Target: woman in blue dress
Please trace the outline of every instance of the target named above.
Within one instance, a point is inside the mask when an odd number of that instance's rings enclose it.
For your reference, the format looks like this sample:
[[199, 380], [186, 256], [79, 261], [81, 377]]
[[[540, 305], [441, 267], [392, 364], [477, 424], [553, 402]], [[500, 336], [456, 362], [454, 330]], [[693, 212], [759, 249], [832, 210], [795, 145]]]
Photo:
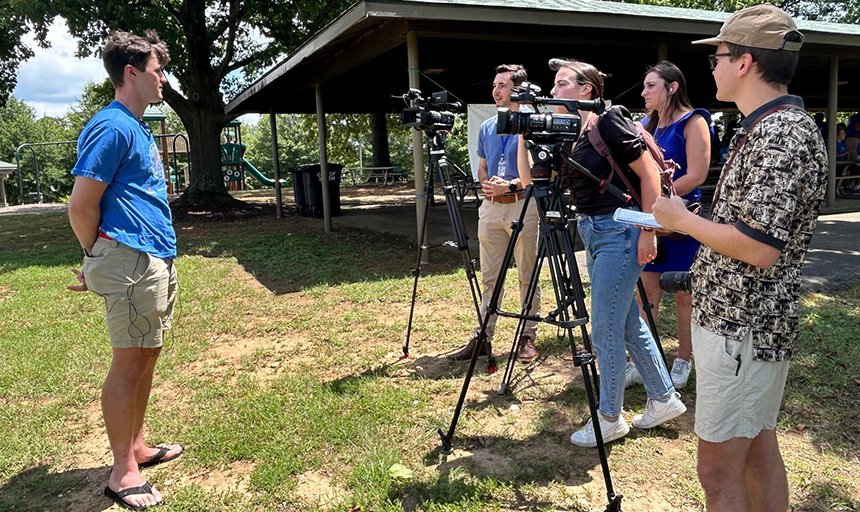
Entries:
[[[686, 82], [683, 74], [678, 67], [667, 61], [662, 61], [648, 70], [644, 79], [642, 95], [646, 108], [650, 110], [649, 117], [642, 121], [646, 129], [664, 150], [666, 158], [674, 160], [680, 167], [673, 176], [676, 193], [691, 201], [698, 201], [703, 196], [698, 188], [707, 178], [710, 155], [710, 142], [713, 136], [710, 113], [703, 109], [694, 109], [689, 102]], [[657, 309], [662, 293], [658, 283], [662, 272], [689, 270], [699, 246], [699, 242], [690, 237], [674, 240], [664, 236], [659, 238], [663, 250], [658, 251], [658, 259], [646, 265], [641, 277], [647, 298], [655, 307], [651, 313], [657, 319]], [[691, 295], [687, 293], [675, 293], [675, 302], [679, 349], [670, 374], [675, 388], [680, 389], [686, 386], [691, 368]], [[627, 362], [626, 385], [642, 381], [633, 362]]]

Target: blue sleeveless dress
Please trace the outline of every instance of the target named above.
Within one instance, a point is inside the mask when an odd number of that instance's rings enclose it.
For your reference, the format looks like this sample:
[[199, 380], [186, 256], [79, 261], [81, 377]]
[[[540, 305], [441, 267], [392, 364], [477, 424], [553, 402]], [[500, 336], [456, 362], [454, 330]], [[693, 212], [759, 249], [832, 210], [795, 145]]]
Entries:
[[[713, 130], [710, 113], [704, 109], [696, 109], [687, 113], [675, 123], [667, 127], [655, 129], [654, 138], [663, 149], [666, 158], [674, 160], [679, 166], [674, 176], [674, 181], [687, 174], [686, 140], [684, 136], [684, 130], [687, 122], [694, 113], [702, 116], [709, 126], [710, 138], [713, 139]], [[682, 240], [671, 240], [666, 237], [660, 237], [660, 243], [665, 247], [665, 259], [659, 263], [650, 263], [645, 266], [644, 271], [651, 272], [688, 271], [694, 259], [700, 243], [692, 237], [688, 237]], [[698, 187], [683, 197], [691, 201], [701, 200], [702, 194]]]

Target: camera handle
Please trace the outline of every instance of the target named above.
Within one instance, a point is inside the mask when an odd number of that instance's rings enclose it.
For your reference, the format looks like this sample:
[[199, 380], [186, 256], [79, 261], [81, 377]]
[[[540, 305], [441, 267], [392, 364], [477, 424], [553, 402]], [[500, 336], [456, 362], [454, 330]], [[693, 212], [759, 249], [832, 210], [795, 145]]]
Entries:
[[[429, 207], [432, 197], [433, 177], [435, 173], [441, 182], [452, 227], [456, 239], [440, 244], [454, 247], [461, 252], [477, 318], [479, 324], [481, 320], [480, 306], [481, 302], [481, 292], [476, 272], [475, 259], [471, 257], [465, 225], [460, 213], [455, 186], [451, 177], [446, 154], [447, 132], [443, 131], [427, 130], [426, 133], [428, 141], [429, 162], [424, 193], [424, 218], [419, 234], [416, 266], [412, 271], [414, 278], [411, 303], [405, 343], [402, 348], [404, 358], [409, 358], [409, 350], [417, 293], [418, 282], [421, 272], [425, 251], [431, 247], [423, 244], [427, 228]], [[491, 370], [496, 366], [490, 355]]]

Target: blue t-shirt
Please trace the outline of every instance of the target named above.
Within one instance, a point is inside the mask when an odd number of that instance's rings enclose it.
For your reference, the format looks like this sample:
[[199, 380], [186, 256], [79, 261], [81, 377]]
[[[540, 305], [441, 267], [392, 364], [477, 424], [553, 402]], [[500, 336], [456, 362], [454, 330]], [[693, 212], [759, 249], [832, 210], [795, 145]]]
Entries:
[[100, 229], [111, 238], [132, 248], [163, 258], [176, 258], [176, 239], [167, 197], [167, 189], [163, 164], [159, 156], [158, 149], [150, 129], [119, 102], [114, 101], [89, 120], [78, 140], [78, 160], [71, 174], [89, 178], [108, 184], [100, 202], [101, 214]]
[[848, 151], [847, 147], [847, 143], [845, 141], [841, 142], [836, 141], [836, 152], [838, 161], [845, 161], [848, 155], [844, 155], [840, 156], [839, 155]]
[[[688, 121], [693, 114], [699, 114], [704, 118], [709, 127], [710, 137], [713, 138], [713, 127], [711, 126], [711, 115], [706, 109], [696, 109], [687, 113], [678, 121], [667, 127], [656, 129], [653, 135], [655, 139], [664, 151], [664, 157], [672, 160], [679, 165], [673, 177], [674, 181], [685, 175], [687, 171], [686, 140], [684, 136], [684, 130]], [[697, 187], [683, 197], [692, 201], [697, 201], [701, 199], [702, 195], [701, 190]], [[647, 121], [647, 117], [643, 122], [644, 125]]]
[[[518, 135], [496, 135], [497, 117], [493, 116], [484, 121], [480, 128], [478, 143], [477, 155], [487, 161], [488, 177], [499, 176], [509, 181], [519, 177], [517, 166], [517, 157]], [[504, 153], [504, 172], [499, 175], [499, 164], [502, 158]]]

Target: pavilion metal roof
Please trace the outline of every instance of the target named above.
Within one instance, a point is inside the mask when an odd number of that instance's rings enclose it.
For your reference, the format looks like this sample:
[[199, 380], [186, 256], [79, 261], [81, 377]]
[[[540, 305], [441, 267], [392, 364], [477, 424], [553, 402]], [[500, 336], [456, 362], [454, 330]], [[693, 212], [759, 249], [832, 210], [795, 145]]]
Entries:
[[[553, 77], [546, 65], [548, 58], [562, 56], [587, 60], [609, 75], [605, 96], [633, 108], [642, 107], [639, 89], [645, 68], [657, 61], [661, 50], [685, 72], [694, 105], [716, 110], [731, 109], [733, 105], [718, 102], [706, 57], [713, 47], [689, 44], [693, 39], [714, 36], [729, 13], [595, 0], [367, 0], [355, 4], [226, 105], [226, 112], [237, 115], [250, 112], [309, 113], [315, 111], [314, 84], [322, 84], [325, 112], [396, 112], [403, 104], [392, 97], [408, 90], [406, 32], [417, 33], [422, 90], [427, 92], [444, 89], [467, 103], [489, 103], [493, 67], [501, 62], [522, 63], [529, 70], [530, 80], [549, 88]], [[839, 54], [840, 110], [860, 110], [860, 26], [797, 20], [806, 38], [791, 93], [802, 95], [809, 109], [825, 109], [831, 56]]]

